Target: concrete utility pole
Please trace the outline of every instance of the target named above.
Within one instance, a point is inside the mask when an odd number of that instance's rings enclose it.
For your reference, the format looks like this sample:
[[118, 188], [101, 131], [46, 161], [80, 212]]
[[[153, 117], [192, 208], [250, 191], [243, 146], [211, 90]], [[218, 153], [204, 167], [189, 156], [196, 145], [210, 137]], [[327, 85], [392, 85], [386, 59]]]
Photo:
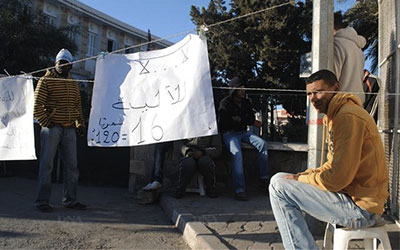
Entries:
[[[333, 71], [333, 19], [334, 5], [333, 0], [313, 0], [313, 19], [312, 42], [312, 73], [322, 69], [328, 69]], [[318, 114], [307, 97], [308, 127], [308, 145], [309, 149], [308, 154], [308, 168], [320, 167], [322, 159], [321, 157], [322, 147], [322, 140], [323, 126], [322, 122], [323, 114]], [[323, 235], [325, 224], [306, 214], [305, 218], [312, 235]], [[323, 154], [325, 157], [325, 152]]]
[[[333, 71], [333, 20], [334, 4], [333, 0], [313, 0], [313, 19], [312, 42], [312, 72], [315, 72], [321, 69], [328, 69]], [[322, 137], [322, 133], [323, 129], [322, 122], [323, 115], [317, 113], [314, 107], [309, 103], [309, 99], [307, 97], [308, 113], [309, 122], [308, 127], [308, 144], [309, 148], [308, 155], [308, 168], [313, 168], [321, 166]]]

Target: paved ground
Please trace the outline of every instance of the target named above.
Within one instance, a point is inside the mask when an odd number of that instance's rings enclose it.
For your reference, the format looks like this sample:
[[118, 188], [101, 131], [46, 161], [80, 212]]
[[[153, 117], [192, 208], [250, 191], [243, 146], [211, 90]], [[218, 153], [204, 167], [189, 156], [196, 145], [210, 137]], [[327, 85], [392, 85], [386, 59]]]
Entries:
[[[177, 200], [171, 197], [166, 192], [162, 194], [159, 205], [139, 205], [134, 198], [127, 193], [127, 189], [115, 188], [87, 187], [83, 186], [79, 187], [79, 196], [81, 201], [85, 201], [89, 206], [88, 211], [76, 211], [63, 208], [57, 198], [61, 196], [62, 188], [61, 184], [54, 184], [54, 189], [52, 202], [55, 206], [55, 212], [47, 214], [40, 213], [32, 207], [36, 186], [36, 180], [25, 179], [16, 177], [0, 178], [0, 249], [159, 249], [236, 249], [284, 249], [271, 210], [267, 194], [255, 188], [249, 190], [250, 200], [246, 202], [235, 201], [231, 192], [221, 189], [220, 197], [212, 199], [194, 194], [188, 194], [183, 199]], [[400, 249], [400, 229], [396, 224], [392, 223], [388, 226], [392, 249]], [[364, 243], [360, 241], [354, 241], [351, 245], [351, 249], [361, 249]], [[322, 246], [322, 236], [316, 236], [317, 244]]]
[[[185, 239], [193, 249], [284, 249], [270, 206], [268, 197], [266, 193], [256, 189], [250, 191], [250, 200], [246, 202], [234, 200], [232, 194], [228, 191], [222, 192], [221, 196], [216, 199], [212, 199], [194, 194], [190, 194], [179, 200], [177, 200], [167, 195], [162, 196], [160, 204], [174, 222], [183, 233]], [[388, 226], [392, 249], [400, 249], [400, 228], [393, 221]], [[350, 245], [351, 249], [363, 249], [363, 241], [352, 241]], [[318, 246], [322, 248], [323, 238], [323, 231], [319, 235], [315, 235]]]
[[36, 211], [32, 205], [36, 188], [36, 180], [32, 180], [14, 177], [0, 178], [0, 249], [190, 249], [184, 241], [181, 234], [172, 224], [158, 205], [138, 205], [134, 198], [128, 195], [127, 189], [115, 188], [87, 187], [81, 186], [79, 190], [79, 199], [89, 205], [89, 209], [85, 211], [77, 211], [63, 208], [60, 201], [62, 186], [54, 183], [52, 202], [56, 210], [52, 213], [43, 213]]

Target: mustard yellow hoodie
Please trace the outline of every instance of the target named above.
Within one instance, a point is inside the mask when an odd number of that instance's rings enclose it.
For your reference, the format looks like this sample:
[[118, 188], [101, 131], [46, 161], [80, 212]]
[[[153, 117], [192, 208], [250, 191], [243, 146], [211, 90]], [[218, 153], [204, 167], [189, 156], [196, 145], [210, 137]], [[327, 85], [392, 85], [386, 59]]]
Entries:
[[314, 185], [323, 190], [334, 192], [347, 193], [358, 206], [374, 214], [382, 214], [384, 210], [384, 204], [388, 196], [388, 177], [383, 145], [376, 125], [373, 119], [362, 107], [359, 99], [353, 95], [349, 94], [336, 94], [332, 99], [329, 105], [327, 114], [324, 118], [324, 125], [328, 126], [328, 149], [327, 160], [320, 168], [310, 169], [301, 173], [298, 180], [302, 182]]

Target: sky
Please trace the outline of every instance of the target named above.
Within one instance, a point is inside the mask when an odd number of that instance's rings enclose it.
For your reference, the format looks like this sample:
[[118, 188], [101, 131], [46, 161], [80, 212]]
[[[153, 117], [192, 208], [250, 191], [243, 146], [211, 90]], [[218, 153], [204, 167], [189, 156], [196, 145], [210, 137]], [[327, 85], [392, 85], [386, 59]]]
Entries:
[[[167, 37], [179, 33], [196, 29], [195, 25], [191, 22], [190, 11], [192, 5], [199, 7], [207, 7], [210, 0], [112, 0], [79, 0], [87, 5], [115, 18], [142, 30], [146, 32], [150, 29], [151, 33], [161, 38]], [[176, 42], [182, 39], [184, 35], [167, 40], [174, 42]]]
[[[87, 5], [115, 18], [142, 30], [147, 32], [149, 28], [152, 34], [162, 38], [187, 31], [194, 30], [197, 29], [191, 20], [190, 11], [192, 5], [200, 8], [208, 6], [210, 0], [112, 0], [79, 0]], [[354, 5], [355, 0], [347, 0], [342, 3], [338, 3], [335, 1], [335, 10], [345, 10]], [[169, 39], [167, 39], [173, 42], [176, 42], [182, 39], [184, 35]]]
[[[79, 0], [87, 5], [128, 24], [146, 32], [150, 29], [151, 33], [161, 38], [169, 37], [183, 32], [195, 30], [196, 28], [191, 20], [190, 11], [192, 5], [200, 8], [208, 6], [210, 0]], [[350, 8], [355, 4], [356, 0], [343, 0], [339, 2], [336, 0], [334, 2], [335, 11], [340, 10], [345, 11]], [[177, 42], [184, 38], [184, 35], [180, 35], [172, 38], [168, 38], [168, 41]], [[366, 68], [370, 68], [370, 62], [366, 61]], [[227, 4], [230, 0], [226, 0]]]

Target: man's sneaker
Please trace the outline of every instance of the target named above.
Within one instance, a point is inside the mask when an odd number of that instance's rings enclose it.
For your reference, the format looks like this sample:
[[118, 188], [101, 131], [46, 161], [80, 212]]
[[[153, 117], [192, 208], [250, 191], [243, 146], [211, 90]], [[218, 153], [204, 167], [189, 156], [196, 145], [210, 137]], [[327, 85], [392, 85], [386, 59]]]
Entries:
[[248, 201], [248, 196], [246, 192], [240, 192], [235, 194], [235, 199], [241, 201]]
[[150, 186], [151, 188], [152, 182], [149, 183], [145, 186], [141, 189], [148, 191], [146, 190], [149, 190]]
[[53, 209], [49, 204], [45, 203], [41, 204], [37, 204], [36, 207], [40, 212], [52, 212], [53, 210]]
[[158, 189], [162, 187], [161, 183], [157, 181], [152, 181], [154, 182], [150, 183], [144, 187], [143, 186], [143, 190], [149, 191], [152, 190]]

